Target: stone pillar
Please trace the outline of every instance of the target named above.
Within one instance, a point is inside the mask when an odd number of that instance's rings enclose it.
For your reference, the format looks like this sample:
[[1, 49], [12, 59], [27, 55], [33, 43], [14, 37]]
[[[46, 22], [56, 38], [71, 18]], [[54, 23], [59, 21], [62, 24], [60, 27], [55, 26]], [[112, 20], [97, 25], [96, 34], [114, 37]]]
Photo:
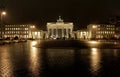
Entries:
[[66, 29], [66, 38], [68, 38], [68, 29]]
[[71, 37], [73, 37], [72, 34], [72, 29], [71, 27], [70, 32]]
[[64, 28], [62, 28], [62, 39], [64, 36]]
[[52, 29], [52, 39], [54, 35], [54, 29]]
[[58, 29], [56, 27], [56, 38], [58, 38]]
[[50, 29], [48, 27], [48, 39], [50, 36]]

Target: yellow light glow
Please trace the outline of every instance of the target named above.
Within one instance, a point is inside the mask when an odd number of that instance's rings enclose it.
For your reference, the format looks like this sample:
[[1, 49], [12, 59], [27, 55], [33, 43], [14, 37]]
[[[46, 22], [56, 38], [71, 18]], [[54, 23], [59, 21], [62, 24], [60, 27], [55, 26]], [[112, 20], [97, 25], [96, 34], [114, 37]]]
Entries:
[[4, 11], [3, 10], [2, 15], [6, 15], [6, 12]]
[[92, 28], [97, 28], [97, 26], [95, 25], [93, 25]]
[[37, 35], [37, 32], [35, 32], [35, 35]]
[[33, 26], [30, 26], [30, 28], [35, 28], [34, 24]]
[[36, 45], [37, 43], [38, 42], [34, 41], [32, 42], [32, 46]]
[[97, 53], [97, 49], [96, 48], [92, 48], [92, 55], [96, 55]]
[[100, 68], [100, 60], [101, 62], [100, 58], [100, 54], [97, 48], [92, 48], [91, 51], [90, 64], [91, 62], [90, 66], [91, 64], [91, 71], [95, 74], [97, 74], [97, 72]]
[[32, 27], [35, 28], [35, 26]]
[[95, 44], [99, 43], [96, 41], [90, 41], [89, 43]]
[[30, 55], [29, 59], [30, 63], [29, 69], [34, 76], [38, 77], [39, 73], [39, 70], [38, 70], [40, 67], [41, 66], [39, 62], [40, 56], [39, 58], [37, 48], [33, 47], [32, 47], [30, 51]]

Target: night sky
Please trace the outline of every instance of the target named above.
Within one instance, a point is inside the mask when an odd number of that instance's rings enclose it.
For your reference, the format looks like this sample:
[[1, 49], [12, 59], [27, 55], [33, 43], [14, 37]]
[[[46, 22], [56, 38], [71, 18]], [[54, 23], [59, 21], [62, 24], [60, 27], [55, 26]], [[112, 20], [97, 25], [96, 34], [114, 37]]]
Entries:
[[47, 22], [57, 22], [55, 21], [59, 18], [57, 17], [60, 16], [65, 20], [63, 21], [70, 22], [74, 22], [75, 28], [77, 28], [86, 27], [89, 23], [93, 23], [108, 22], [110, 17], [116, 16], [120, 16], [120, 0], [0, 0], [1, 6], [5, 6], [5, 8], [7, 12], [7, 16], [5, 18], [6, 23], [11, 24], [24, 24], [31, 23], [36, 24], [42, 28], [43, 27], [45, 27]]

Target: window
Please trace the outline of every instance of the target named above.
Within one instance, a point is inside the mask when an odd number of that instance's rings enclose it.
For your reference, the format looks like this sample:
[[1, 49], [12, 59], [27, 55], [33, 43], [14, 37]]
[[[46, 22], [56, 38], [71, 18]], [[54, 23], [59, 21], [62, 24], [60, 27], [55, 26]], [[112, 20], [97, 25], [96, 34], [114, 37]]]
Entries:
[[28, 30], [28, 28], [25, 28], [25, 30]]

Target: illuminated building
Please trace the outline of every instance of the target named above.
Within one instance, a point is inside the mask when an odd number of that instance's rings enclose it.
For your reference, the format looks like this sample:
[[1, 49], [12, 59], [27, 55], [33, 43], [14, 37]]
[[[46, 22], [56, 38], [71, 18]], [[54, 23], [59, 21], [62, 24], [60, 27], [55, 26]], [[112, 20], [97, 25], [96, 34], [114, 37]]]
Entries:
[[24, 24], [22, 25], [6, 25], [4, 26], [4, 30], [2, 31], [3, 35], [2, 37], [5, 38], [9, 37], [12, 38], [18, 37], [19, 38], [29, 38], [38, 39], [42, 39], [43, 37], [42, 38], [42, 33], [43, 31], [42, 30], [38, 30], [35, 26], [36, 25], [26, 24], [28, 25]]
[[116, 31], [115, 34], [116, 32], [115, 37], [118, 39], [120, 39], [120, 27], [116, 27]]
[[58, 18], [57, 22], [48, 22], [47, 25], [47, 30], [48, 34], [47, 37], [50, 38], [71, 38], [74, 36], [72, 34], [73, 30], [73, 26], [74, 26], [72, 22], [68, 22], [66, 23], [65, 21], [65, 24], [59, 15], [59, 20]]
[[77, 39], [85, 39], [83, 40], [88, 39], [89, 35], [89, 33], [87, 29], [83, 29], [81, 30], [77, 30]]
[[4, 38], [8, 37], [12, 38], [16, 37], [23, 38], [29, 38], [29, 35], [30, 25], [5, 25], [5, 27], [3, 31], [4, 33], [4, 37], [3, 35]]
[[89, 31], [89, 38], [92, 39], [110, 39], [115, 37], [115, 30], [116, 32], [115, 28], [116, 29], [115, 25], [107, 24], [91, 24], [87, 26], [87, 27]]
[[62, 38], [67, 39], [72, 39], [70, 38], [79, 39], [85, 39], [83, 40], [92, 39], [105, 39], [120, 38], [120, 27], [116, 27], [115, 25], [109, 24], [89, 24], [87, 27], [87, 29], [83, 29], [75, 31], [73, 31], [73, 26], [74, 28], [73, 22], [64, 22], [61, 18], [61, 16], [59, 16], [59, 20], [58, 18], [57, 22], [48, 22], [46, 26], [47, 27], [47, 31], [44, 31], [39, 29], [34, 25], [29, 24], [27, 25], [6, 25], [2, 27], [2, 30], [0, 30], [0, 35], [1, 33], [3, 38], [4, 38], [8, 37], [13, 38], [17, 36], [19, 38], [25, 38], [40, 39], [58, 39], [56, 38], [64, 39]]

